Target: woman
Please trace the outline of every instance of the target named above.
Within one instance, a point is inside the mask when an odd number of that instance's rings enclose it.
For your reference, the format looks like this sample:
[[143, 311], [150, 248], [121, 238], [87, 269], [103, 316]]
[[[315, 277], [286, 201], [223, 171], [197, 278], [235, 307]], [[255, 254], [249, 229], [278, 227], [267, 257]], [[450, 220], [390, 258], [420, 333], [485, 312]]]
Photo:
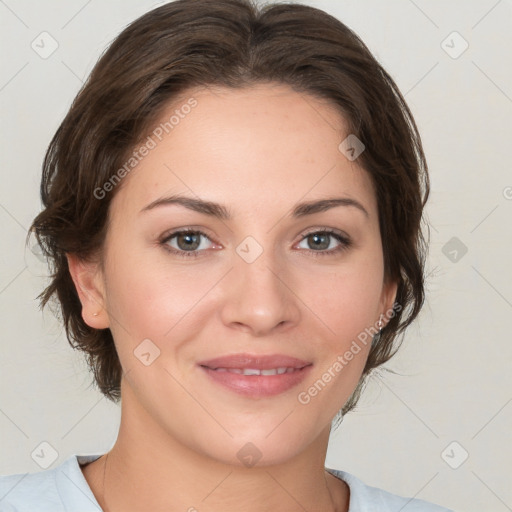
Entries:
[[176, 0], [141, 17], [123, 31], [99, 61], [53, 139], [46, 155], [41, 189], [44, 208], [32, 226], [53, 268], [53, 280], [41, 296], [43, 306], [54, 296], [59, 302], [71, 345], [86, 352], [100, 392], [123, 407], [118, 439], [108, 454], [71, 457], [59, 467], [35, 474], [2, 476], [0, 488], [6, 510], [36, 510], [172, 511], [389, 511], [408, 510], [439, 511], [447, 509], [420, 500], [403, 498], [368, 486], [351, 474], [324, 467], [331, 423], [354, 408], [368, 373], [388, 360], [397, 349], [397, 339], [422, 308], [425, 245], [421, 230], [422, 210], [429, 192], [427, 167], [416, 125], [396, 85], [357, 36], [339, 21], [315, 8], [290, 4], [259, 8], [246, 0]]

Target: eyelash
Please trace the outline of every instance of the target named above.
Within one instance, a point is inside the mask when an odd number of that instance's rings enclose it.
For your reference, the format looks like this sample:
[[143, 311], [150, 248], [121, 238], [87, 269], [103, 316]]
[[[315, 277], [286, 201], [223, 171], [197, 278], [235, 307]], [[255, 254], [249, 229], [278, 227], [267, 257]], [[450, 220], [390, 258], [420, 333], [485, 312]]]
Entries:
[[[299, 243], [306, 239], [310, 236], [316, 234], [330, 235], [338, 241], [340, 245], [334, 249], [317, 251], [309, 249], [306, 249], [313, 257], [322, 257], [332, 255], [343, 252], [352, 246], [352, 242], [351, 239], [329, 228], [325, 227], [305, 234]], [[188, 234], [197, 234], [202, 236], [211, 241], [209, 235], [198, 229], [183, 229], [165, 235], [159, 242], [165, 250], [174, 255], [185, 258], [196, 258], [201, 256], [201, 251], [196, 250], [190, 251], [177, 250], [169, 246], [168, 242], [179, 235]]]

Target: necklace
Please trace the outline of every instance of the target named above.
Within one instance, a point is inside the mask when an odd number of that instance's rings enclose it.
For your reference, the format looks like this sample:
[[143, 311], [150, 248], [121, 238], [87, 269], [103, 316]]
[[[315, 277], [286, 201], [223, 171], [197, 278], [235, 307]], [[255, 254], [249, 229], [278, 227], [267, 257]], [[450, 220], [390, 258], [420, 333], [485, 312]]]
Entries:
[[107, 506], [106, 507], [105, 490], [105, 483], [106, 469], [109, 452], [106, 455], [104, 465], [103, 479], [102, 490], [102, 500], [105, 507], [104, 510], [104, 512], [109, 512]]

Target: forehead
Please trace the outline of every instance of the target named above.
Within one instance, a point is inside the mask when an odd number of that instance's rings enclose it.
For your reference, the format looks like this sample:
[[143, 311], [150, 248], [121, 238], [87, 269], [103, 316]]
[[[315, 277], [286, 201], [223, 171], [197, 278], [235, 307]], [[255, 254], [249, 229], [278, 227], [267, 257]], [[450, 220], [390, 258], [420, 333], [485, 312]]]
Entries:
[[113, 208], [122, 207], [125, 214], [134, 207], [139, 209], [165, 194], [186, 193], [217, 202], [230, 204], [234, 210], [253, 207], [256, 202], [259, 207], [293, 204], [301, 199], [325, 197], [335, 193], [356, 196], [365, 204], [368, 210], [375, 210], [373, 187], [369, 175], [354, 161], [348, 160], [338, 147], [347, 136], [346, 123], [337, 109], [327, 101], [294, 90], [284, 84], [261, 84], [239, 89], [216, 87], [204, 87], [191, 89], [169, 104], [141, 144], [151, 147], [125, 179], [112, 204]]

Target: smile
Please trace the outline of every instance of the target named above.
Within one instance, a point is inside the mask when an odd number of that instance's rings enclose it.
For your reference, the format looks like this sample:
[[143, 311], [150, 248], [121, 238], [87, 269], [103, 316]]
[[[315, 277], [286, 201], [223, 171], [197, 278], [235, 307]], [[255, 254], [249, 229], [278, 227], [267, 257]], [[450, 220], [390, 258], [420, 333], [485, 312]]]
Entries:
[[218, 385], [223, 389], [236, 394], [241, 395], [247, 398], [256, 399], [266, 398], [279, 395], [296, 387], [304, 380], [314, 365], [310, 364], [301, 368], [281, 367], [264, 369], [244, 368], [230, 368], [220, 367], [215, 369], [205, 366], [198, 366], [206, 375], [209, 381]]

